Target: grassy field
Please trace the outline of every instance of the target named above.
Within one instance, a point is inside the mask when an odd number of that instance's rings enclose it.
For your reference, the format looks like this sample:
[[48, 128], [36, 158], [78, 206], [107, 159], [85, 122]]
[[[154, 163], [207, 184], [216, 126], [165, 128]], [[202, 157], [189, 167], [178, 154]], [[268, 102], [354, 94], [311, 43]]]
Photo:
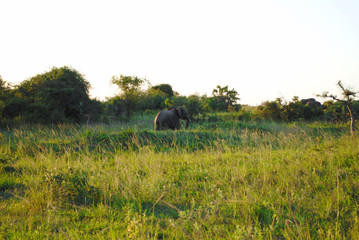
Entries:
[[52, 126], [26, 126], [0, 131], [0, 239], [358, 239], [359, 232], [359, 135], [351, 137], [347, 126], [318, 123], [304, 124], [294, 123], [290, 124], [267, 122], [243, 122], [227, 117], [220, 116], [202, 124], [192, 124], [189, 130], [154, 132], [153, 127], [153, 115], [135, 116], [131, 123], [115, 123], [107, 125], [82, 126], [64, 125]]

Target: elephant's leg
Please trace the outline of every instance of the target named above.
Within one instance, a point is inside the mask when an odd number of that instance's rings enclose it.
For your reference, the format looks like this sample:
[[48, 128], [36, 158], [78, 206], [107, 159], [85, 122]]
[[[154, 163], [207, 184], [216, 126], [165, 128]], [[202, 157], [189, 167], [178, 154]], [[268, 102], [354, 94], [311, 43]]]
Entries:
[[181, 124], [179, 120], [178, 123], [177, 121], [173, 130], [180, 130], [181, 126]]
[[165, 124], [160, 124], [159, 126], [159, 130], [166, 130], [167, 129], [167, 125]]

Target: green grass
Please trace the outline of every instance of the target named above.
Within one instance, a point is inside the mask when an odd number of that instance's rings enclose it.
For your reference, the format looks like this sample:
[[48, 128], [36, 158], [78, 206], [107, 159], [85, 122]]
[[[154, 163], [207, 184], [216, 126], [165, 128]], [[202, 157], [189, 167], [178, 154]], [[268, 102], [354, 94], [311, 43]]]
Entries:
[[66, 125], [52, 126], [25, 126], [10, 130], [3, 130], [0, 135], [0, 238], [10, 239], [217, 239], [355, 239], [359, 234], [359, 136], [351, 137], [346, 126], [320, 123], [304, 123], [244, 122], [234, 119], [222, 119], [218, 117], [204, 123], [193, 123], [188, 131], [168, 131], [154, 132], [152, 115], [136, 116], [130, 123], [114, 123], [109, 125], [81, 126]]

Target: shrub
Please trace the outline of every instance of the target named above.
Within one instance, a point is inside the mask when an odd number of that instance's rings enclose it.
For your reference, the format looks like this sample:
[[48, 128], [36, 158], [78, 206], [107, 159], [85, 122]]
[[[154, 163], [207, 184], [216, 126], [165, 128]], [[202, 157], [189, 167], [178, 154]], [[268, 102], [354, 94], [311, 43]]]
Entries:
[[260, 118], [268, 120], [281, 120], [281, 99], [277, 99], [276, 101], [266, 101], [259, 106], [258, 107], [258, 114], [260, 117]]
[[149, 90], [157, 90], [165, 94], [167, 98], [168, 97], [172, 97], [174, 96], [174, 92], [171, 85], [167, 84], [162, 84], [154, 86]]
[[120, 75], [120, 77], [114, 76], [112, 78], [112, 83], [116, 85], [120, 88], [121, 92], [119, 96], [119, 98], [123, 100], [123, 102], [125, 105], [126, 112], [126, 116], [129, 117], [136, 111], [139, 110], [140, 103], [141, 99], [143, 96], [142, 86], [147, 82], [149, 82], [145, 79], [142, 79], [136, 76], [128, 76]]
[[17, 116], [21, 116], [28, 122], [32, 122], [53, 123], [66, 121], [79, 122], [86, 120], [85, 115], [89, 113], [91, 108], [91, 102], [88, 95], [90, 84], [84, 79], [83, 75], [75, 70], [68, 67], [56, 68], [54, 67], [51, 71], [38, 75], [27, 80], [20, 84], [16, 90], [16, 95], [21, 99], [16, 99], [13, 101], [14, 105], [18, 107], [20, 111], [16, 112]]
[[212, 109], [216, 111], [234, 111], [239, 110], [239, 106], [240, 107], [237, 103], [240, 99], [237, 91], [233, 89], [229, 90], [228, 86], [222, 87], [219, 84], [216, 89], [213, 89], [212, 93], [212, 97], [210, 98], [210, 102], [209, 102]]
[[159, 90], [155, 89], [149, 89], [143, 96], [140, 101], [139, 103], [141, 111], [142, 110], [157, 110], [165, 108], [166, 106], [165, 107], [166, 94]]

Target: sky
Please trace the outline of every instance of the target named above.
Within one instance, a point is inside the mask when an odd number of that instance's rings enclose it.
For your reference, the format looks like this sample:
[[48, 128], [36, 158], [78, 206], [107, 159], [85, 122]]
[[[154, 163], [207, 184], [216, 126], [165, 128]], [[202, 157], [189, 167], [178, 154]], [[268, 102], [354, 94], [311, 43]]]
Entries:
[[342, 80], [345, 85], [359, 91], [359, 1], [355, 0], [183, 0], [100, 0], [2, 0], [0, 4], [0, 76], [7, 82], [17, 84], [38, 74], [50, 71], [52, 67], [70, 66], [82, 73], [92, 86], [90, 90], [91, 97], [103, 100], [119, 93], [119, 89], [111, 83], [111, 76], [130, 75], [145, 78], [153, 85], [165, 83], [170, 84], [180, 95], [203, 94], [211, 95], [213, 89], [218, 85], [236, 89], [239, 94], [241, 104], [258, 105], [267, 100], [274, 100], [279, 97], [289, 101], [295, 96], [302, 98], [314, 97], [325, 90], [338, 95], [337, 81]]

